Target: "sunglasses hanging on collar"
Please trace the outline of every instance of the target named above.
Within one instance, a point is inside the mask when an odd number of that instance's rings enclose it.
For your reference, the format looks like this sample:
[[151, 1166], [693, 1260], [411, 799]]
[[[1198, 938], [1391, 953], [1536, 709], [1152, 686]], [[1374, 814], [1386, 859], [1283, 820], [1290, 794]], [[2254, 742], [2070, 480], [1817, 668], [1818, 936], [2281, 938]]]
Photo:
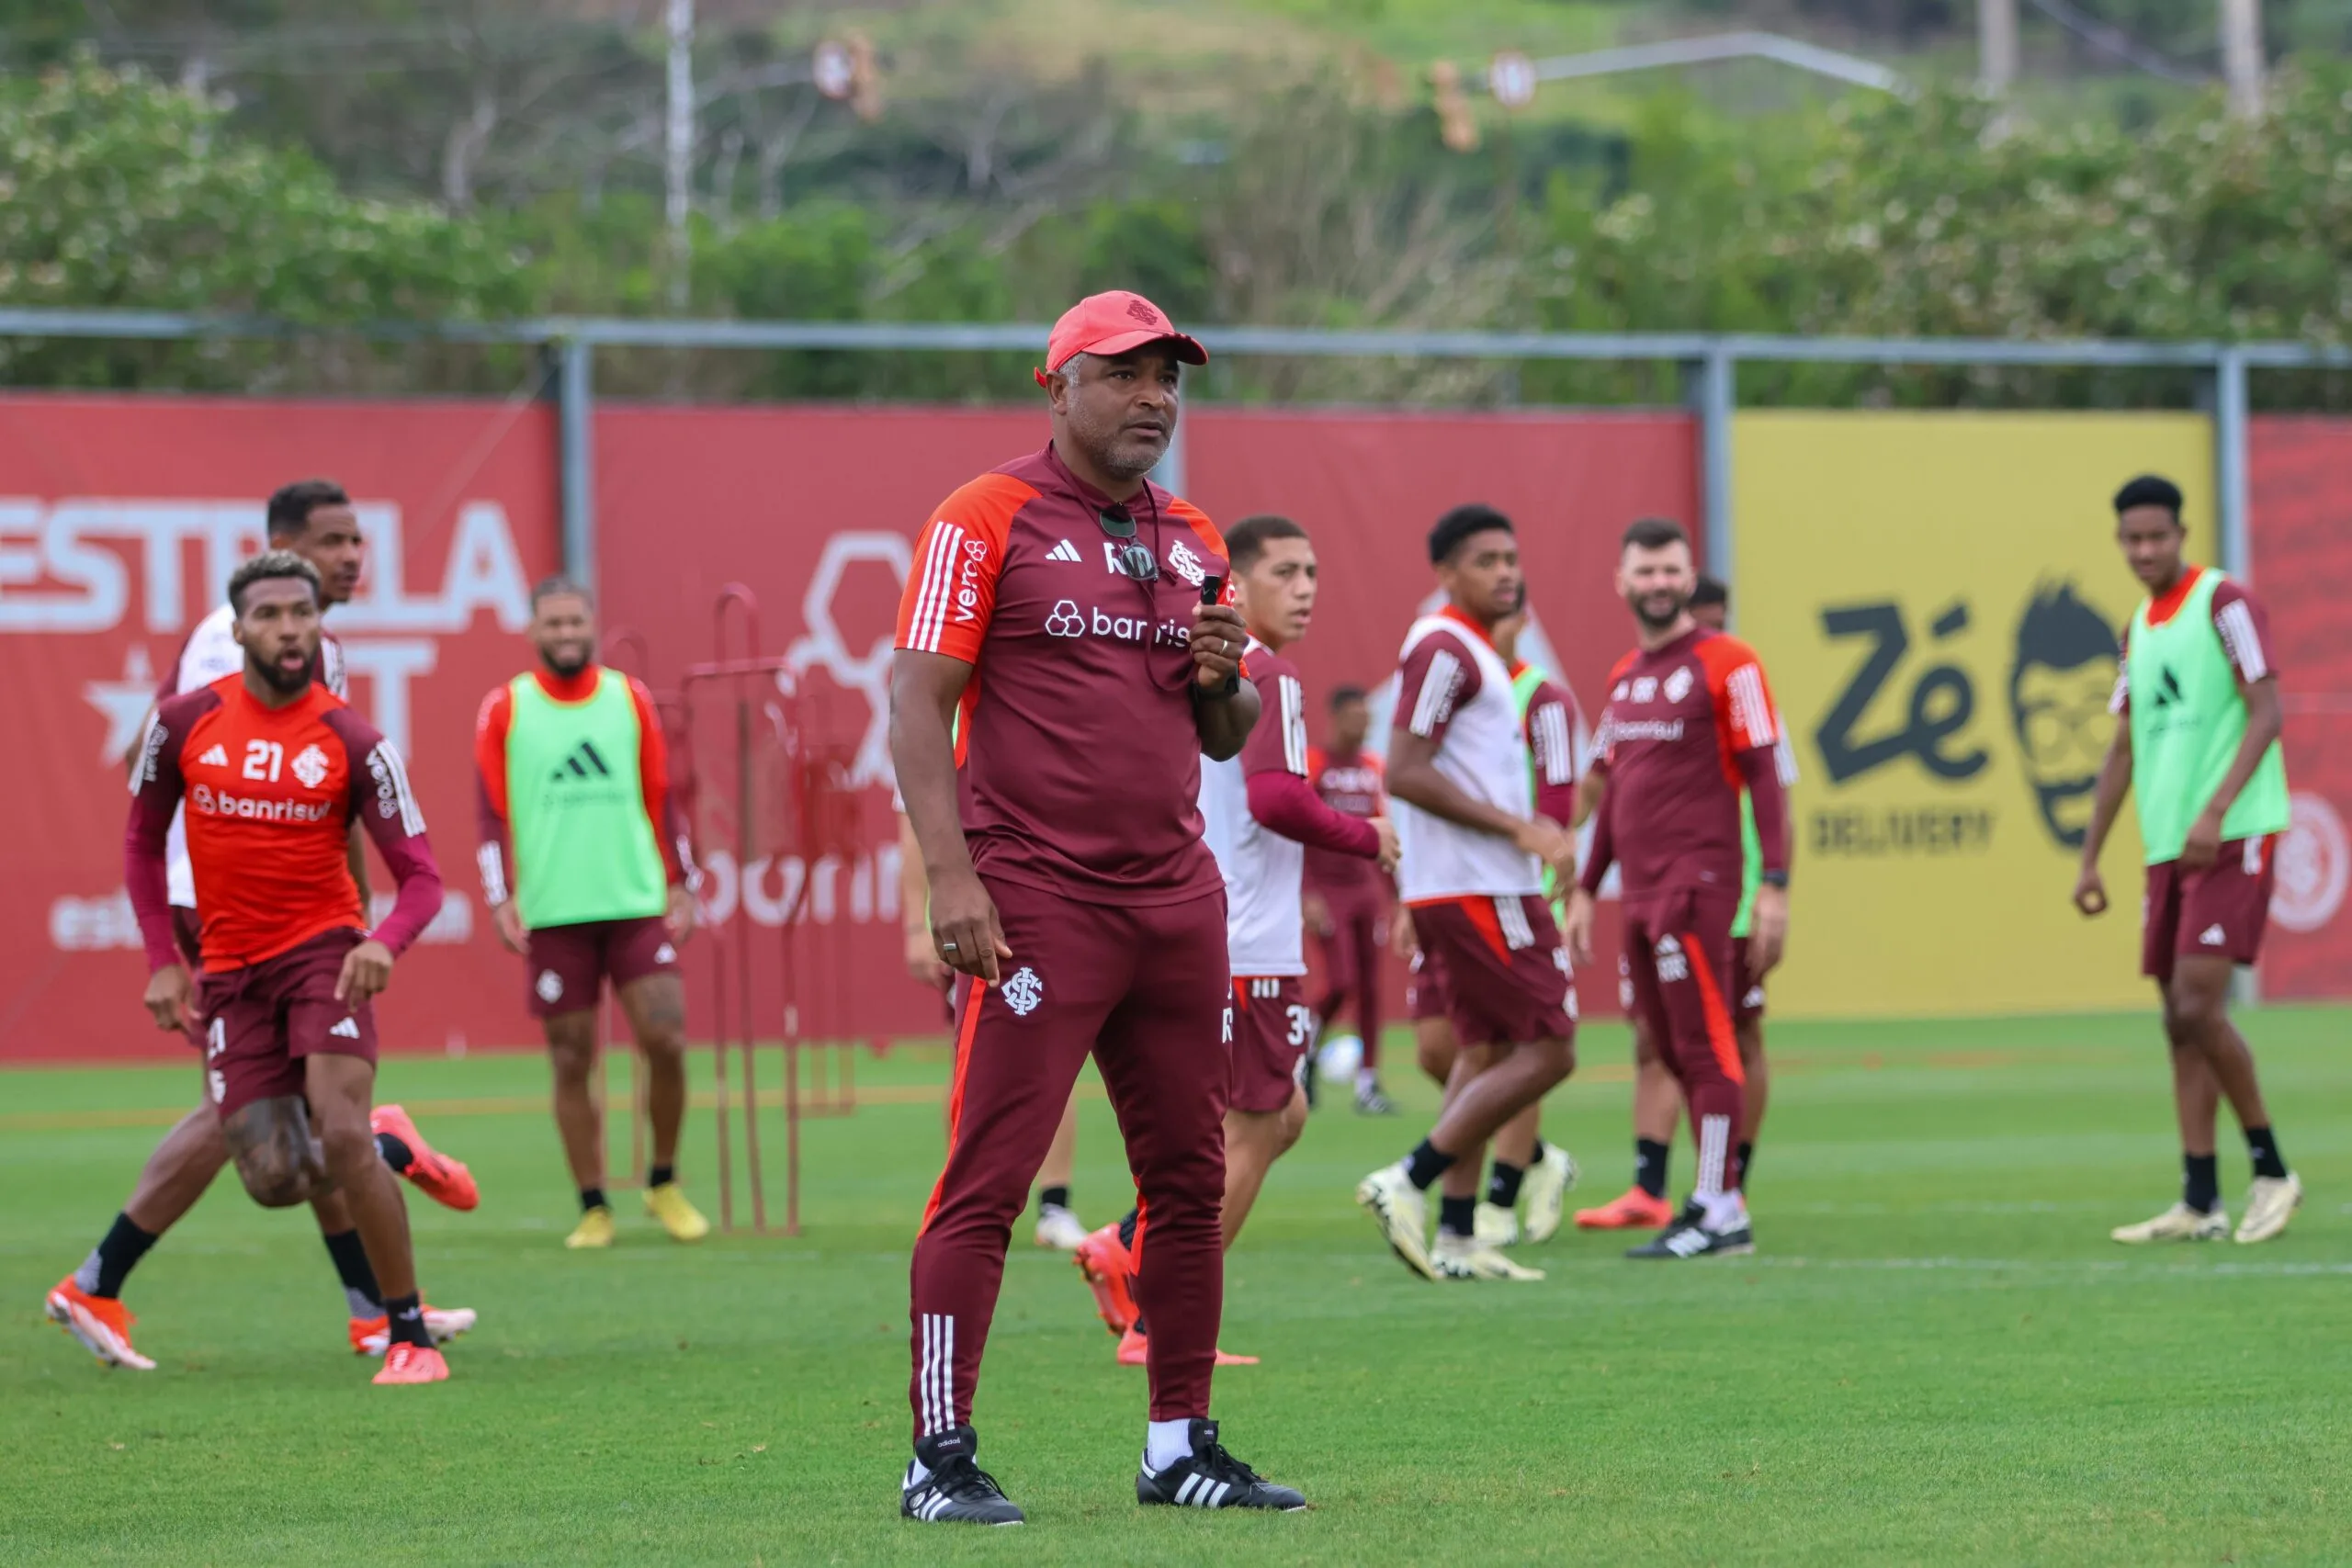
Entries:
[[1097, 520], [1103, 533], [1112, 539], [1126, 542], [1113, 554], [1116, 568], [1122, 574], [1140, 582], [1155, 582], [1159, 574], [1158, 563], [1151, 549], [1136, 541], [1136, 523], [1124, 505], [1114, 505], [1098, 512]]

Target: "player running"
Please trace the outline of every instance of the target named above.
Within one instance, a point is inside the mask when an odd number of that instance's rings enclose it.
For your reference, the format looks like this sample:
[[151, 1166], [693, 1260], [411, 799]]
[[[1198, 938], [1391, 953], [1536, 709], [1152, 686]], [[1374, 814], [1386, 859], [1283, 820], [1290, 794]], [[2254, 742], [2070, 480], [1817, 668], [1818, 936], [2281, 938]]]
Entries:
[[[1688, 608], [1695, 572], [1688, 536], [1672, 521], [1643, 519], [1624, 532], [1617, 583], [1637, 620], [1637, 649], [1616, 664], [1601, 724], [1601, 749], [1610, 772], [1598, 813], [1593, 850], [1567, 910], [1568, 944], [1579, 963], [1590, 962], [1594, 898], [1610, 866], [1623, 858], [1625, 956], [1634, 1008], [1667, 1052], [1690, 1112], [1699, 1163], [1690, 1203], [1674, 1224], [1629, 1258], [1674, 1258], [1744, 1254], [1755, 1250], [1733, 1135], [1741, 1115], [1743, 1075], [1729, 1010], [1739, 990], [1778, 964], [1785, 935], [1790, 834], [1778, 752], [1780, 728], [1759, 661], [1745, 643], [1699, 626]], [[1762, 857], [1747, 976], [1735, 969], [1730, 933], [1741, 891], [1740, 806], [1742, 787], [1752, 800]]]
[[[1683, 1109], [1680, 1092], [1662, 1051], [1630, 1000], [1630, 975], [1621, 956], [1621, 989], [1634, 1041], [1635, 1074], [1633, 1104], [1634, 1136], [1634, 1186], [1607, 1204], [1577, 1212], [1574, 1223], [1585, 1229], [1661, 1228], [1670, 1224], [1676, 1212], [1666, 1198], [1672, 1137]], [[1749, 954], [1753, 908], [1762, 867], [1752, 803], [1744, 792], [1740, 799], [1743, 870], [1740, 901], [1731, 929], [1735, 976], [1741, 988], [1733, 1021], [1745, 1078], [1735, 1157], [1744, 1174], [1751, 1171], [1754, 1143], [1767, 1107], [1770, 1072], [1764, 1051], [1765, 979], [1752, 975]], [[1719, 634], [1727, 628], [1728, 591], [1717, 579], [1698, 575], [1688, 605], [1698, 626]], [[1579, 785], [1579, 807], [1589, 814], [1608, 776], [1605, 763], [1596, 759]], [[1794, 783], [1794, 761], [1784, 730], [1780, 744], [1780, 774], [1784, 789]]]
[[[1250, 635], [1244, 655], [1263, 714], [1237, 758], [1204, 762], [1200, 802], [1206, 835], [1224, 880], [1232, 997], [1226, 1036], [1232, 1069], [1224, 1131], [1226, 1173], [1221, 1233], [1227, 1251], [1241, 1232], [1272, 1164], [1295, 1144], [1308, 1115], [1303, 1083], [1316, 1018], [1304, 998], [1305, 956], [1302, 915], [1305, 856], [1316, 848], [1389, 870], [1396, 862], [1396, 832], [1385, 818], [1351, 816], [1318, 797], [1311, 784], [1301, 678], [1283, 651], [1305, 635], [1317, 597], [1317, 559], [1305, 528], [1287, 517], [1265, 515], [1243, 519], [1226, 536], [1240, 612]], [[1123, 1364], [1146, 1364], [1149, 1336], [1127, 1284], [1142, 1228], [1139, 1211], [1092, 1235], [1076, 1257], [1107, 1326], [1122, 1337], [1117, 1358]], [[1220, 1351], [1218, 1365], [1255, 1363]]]
[[[388, 986], [393, 963], [441, 908], [442, 886], [401, 758], [389, 742], [311, 676], [319, 653], [320, 580], [311, 566], [290, 552], [267, 552], [239, 568], [229, 583], [244, 670], [159, 705], [142, 739], [125, 852], [126, 883], [152, 969], [144, 1002], [161, 1028], [182, 1028], [193, 985], [176, 950], [168, 901], [165, 843], [171, 818], [185, 797], [204, 970], [197, 1004], [205, 1021], [206, 1088], [246, 1189], [265, 1207], [292, 1206], [332, 1185], [345, 1195], [384, 1295], [390, 1345], [376, 1383], [434, 1382], [449, 1375], [423, 1317], [404, 1207], [369, 1128], [377, 1043], [372, 998]], [[399, 886], [392, 911], [371, 934], [345, 860], [348, 827], [362, 820]]]
[[2128, 626], [2112, 707], [2120, 717], [2099, 776], [2073, 901], [2086, 917], [2109, 908], [2098, 860], [2127, 790], [2132, 793], [2147, 864], [2142, 970], [2159, 984], [2186, 1172], [2182, 1200], [2156, 1217], [2110, 1233], [2121, 1244], [2217, 1239], [2231, 1233], [2228, 1213], [2220, 1198], [2215, 1147], [2219, 1100], [2226, 1095], [2244, 1133], [2255, 1174], [2235, 1241], [2261, 1243], [2283, 1232], [2302, 1199], [2302, 1185], [2281, 1157], [2249, 1048], [2227, 1011], [2233, 966], [2256, 962], [2273, 886], [2277, 837], [2289, 827], [2290, 801], [2280, 746], [2281, 707], [2263, 605], [2222, 571], [2185, 563], [2181, 492], [2168, 480], [2147, 475], [2128, 482], [2114, 497], [2120, 545], [2147, 594]]
[[[46, 1313], [107, 1364], [151, 1371], [154, 1363], [134, 1348], [120, 1295], [130, 1274], [164, 1234], [196, 1204], [231, 1158], [210, 1097], [200, 1095], [198, 1106], [170, 1131], [151, 1155], [128, 1201], [78, 1270], [51, 1290]], [[358, 588], [366, 550], [356, 514], [341, 487], [321, 479], [283, 485], [266, 503], [266, 532], [270, 548], [290, 550], [311, 563], [320, 577], [322, 608], [347, 602]], [[349, 1314], [348, 1340], [356, 1354], [383, 1355], [390, 1339], [381, 1293], [343, 1193], [328, 1190], [311, 1201], [344, 1290]], [[477, 1206], [479, 1191], [468, 1167], [434, 1150], [399, 1105], [385, 1105], [373, 1113], [379, 1154], [392, 1168], [436, 1201], [462, 1212]], [[196, 624], [156, 698], [158, 704], [243, 671], [244, 656], [234, 637], [234, 610], [225, 602]], [[182, 812], [173, 816], [166, 844], [169, 911], [179, 953], [193, 973], [200, 967], [195, 890]], [[347, 697], [345, 667], [338, 640], [322, 629], [316, 678], [338, 697]], [[436, 1343], [451, 1339], [474, 1325], [474, 1311], [427, 1306], [424, 1314]], [[367, 907], [366, 863], [356, 822], [350, 831], [349, 871]], [[184, 1011], [185, 1032], [193, 1049], [204, 1049], [200, 1015], [191, 1007]]]
[[1222, 880], [1196, 807], [1202, 759], [1237, 756], [1260, 712], [1256, 686], [1238, 678], [1245, 626], [1224, 595], [1225, 546], [1207, 516], [1146, 479], [1165, 453], [1180, 411], [1180, 366], [1205, 363], [1204, 350], [1140, 295], [1115, 291], [1085, 299], [1056, 322], [1037, 379], [1051, 400], [1051, 443], [958, 489], [925, 526], [899, 615], [890, 734], [896, 773], [926, 869], [932, 930], [943, 958], [965, 976], [949, 1152], [913, 1251], [910, 1300], [914, 1455], [902, 1479], [901, 1515], [922, 1521], [1016, 1524], [1023, 1516], [975, 1461], [969, 1414], [1012, 1229], [1084, 1058], [1092, 1053], [1120, 1122], [1149, 1228], [1137, 1292], [1152, 1320], [1149, 1420], [1136, 1495], [1141, 1504], [1302, 1509], [1302, 1495], [1264, 1482], [1224, 1449], [1207, 1407], [1221, 1308], [1226, 1056], [1215, 1049], [1230, 994]]
[[[1381, 1015], [1381, 957], [1389, 941], [1395, 892], [1393, 877], [1373, 860], [1309, 844], [1305, 849], [1306, 920], [1317, 936], [1327, 984], [1314, 1010], [1328, 1040], [1340, 1010], [1352, 1005], [1361, 1051], [1353, 1086], [1355, 1108], [1363, 1114], [1394, 1114], [1397, 1107], [1381, 1090], [1378, 1075]], [[1367, 695], [1360, 687], [1341, 686], [1330, 694], [1329, 746], [1308, 750], [1309, 784], [1323, 803], [1335, 810], [1363, 819], [1384, 815], [1385, 784], [1381, 759], [1363, 749], [1371, 720]], [[1315, 1078], [1311, 1067], [1306, 1082], [1311, 1097]]]
[[[1512, 524], [1494, 508], [1472, 504], [1450, 510], [1430, 530], [1428, 553], [1448, 600], [1444, 609], [1414, 622], [1406, 637], [1388, 766], [1401, 845], [1400, 890], [1420, 948], [1446, 980], [1453, 1028], [1460, 1047], [1448, 1100], [1430, 1134], [1403, 1160], [1366, 1176], [1355, 1194], [1407, 1267], [1429, 1279], [1542, 1279], [1475, 1237], [1478, 1156], [1488, 1138], [1569, 1075], [1574, 1066], [1574, 991], [1551, 911], [1542, 897], [1544, 868], [1573, 869], [1575, 846], [1562, 824], [1536, 813], [1529, 760], [1507, 664], [1493, 646], [1493, 628], [1520, 608], [1524, 584]], [[1427, 1242], [1427, 1189], [1442, 1181], [1436, 1247]]]
[[643, 1197], [645, 1209], [679, 1242], [699, 1242], [710, 1228], [676, 1180], [677, 1147], [687, 1099], [684, 1060], [684, 996], [676, 950], [695, 929], [694, 863], [683, 816], [669, 787], [666, 747], [658, 714], [645, 685], [597, 662], [594, 607], [587, 590], [558, 578], [535, 587], [530, 634], [540, 665], [487, 694], [477, 717], [479, 874], [502, 942], [526, 958], [531, 1013], [542, 1021], [553, 1066], [555, 1117], [583, 1215], [564, 1244], [571, 1249], [609, 1247], [616, 1237], [614, 1215], [604, 1190], [604, 1132], [590, 1084], [599, 1066], [594, 1013], [609, 978], [649, 1071], [647, 1107], [653, 1145]]

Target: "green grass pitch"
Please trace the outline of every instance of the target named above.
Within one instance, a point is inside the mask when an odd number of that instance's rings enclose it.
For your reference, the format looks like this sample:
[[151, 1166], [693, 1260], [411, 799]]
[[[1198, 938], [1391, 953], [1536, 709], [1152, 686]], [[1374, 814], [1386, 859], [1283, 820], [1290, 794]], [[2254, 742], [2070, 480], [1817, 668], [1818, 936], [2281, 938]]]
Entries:
[[[2345, 1011], [2273, 1009], [2248, 1018], [2284, 1147], [2312, 1196], [2280, 1242], [2126, 1253], [2105, 1232], [2169, 1201], [2178, 1184], [2164, 1054], [2150, 1017], [1893, 1025], [1775, 1025], [1776, 1089], [1753, 1190], [1761, 1256], [1703, 1266], [1622, 1262], [1623, 1238], [1568, 1235], [1525, 1254], [1551, 1269], [1544, 1283], [1433, 1286], [1407, 1277], [1349, 1201], [1352, 1181], [1420, 1134], [1433, 1096], [1396, 1066], [1408, 1114], [1381, 1122], [1327, 1107], [1273, 1178], [1229, 1269], [1225, 1344], [1265, 1362], [1218, 1375], [1216, 1405], [1235, 1450], [1313, 1499], [1305, 1516], [1246, 1517], [1136, 1508], [1131, 1488], [1143, 1417], [1143, 1374], [1117, 1367], [1075, 1270], [1018, 1230], [977, 1410], [982, 1458], [1032, 1517], [1017, 1532], [918, 1529], [895, 1517], [895, 1480], [907, 1447], [906, 1250], [938, 1160], [940, 1054], [908, 1050], [866, 1069], [857, 1115], [810, 1128], [805, 1236], [673, 1246], [623, 1196], [623, 1245], [602, 1256], [563, 1250], [571, 1206], [534, 1056], [390, 1061], [382, 1085], [482, 1179], [483, 1208], [461, 1216], [411, 1201], [430, 1295], [481, 1311], [442, 1388], [377, 1390], [345, 1347], [342, 1301], [307, 1213], [265, 1213], [227, 1181], [144, 1262], [126, 1293], [155, 1373], [106, 1372], [38, 1314], [42, 1292], [91, 1246], [195, 1075], [190, 1068], [0, 1072], [0, 1560], [10, 1564], [1005, 1562], [2327, 1562], [2352, 1553], [2352, 1085]], [[1550, 1122], [1586, 1166], [1585, 1201], [1620, 1190], [1629, 1166], [1623, 1032], [1595, 1026]], [[1099, 1224], [1127, 1201], [1113, 1125], [1099, 1093], [1085, 1101], [1077, 1201]], [[709, 1116], [696, 1113], [687, 1182], [715, 1213]], [[2247, 1166], [2225, 1117], [2222, 1169], [2234, 1209]]]

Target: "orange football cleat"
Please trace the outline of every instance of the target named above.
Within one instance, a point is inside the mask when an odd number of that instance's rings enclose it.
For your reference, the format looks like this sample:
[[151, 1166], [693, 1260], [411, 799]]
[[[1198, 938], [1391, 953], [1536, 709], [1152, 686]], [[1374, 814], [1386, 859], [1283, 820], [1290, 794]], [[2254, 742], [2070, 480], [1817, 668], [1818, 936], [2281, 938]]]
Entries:
[[143, 1371], [154, 1370], [155, 1363], [132, 1348], [129, 1327], [136, 1320], [119, 1300], [90, 1295], [69, 1275], [49, 1292], [45, 1301], [46, 1314], [90, 1350], [103, 1364]]
[[1663, 1228], [1675, 1218], [1675, 1208], [1663, 1197], [1654, 1197], [1635, 1186], [1607, 1204], [1577, 1212], [1573, 1221], [1579, 1229], [1602, 1230], [1638, 1228]]
[[448, 1208], [461, 1212], [473, 1210], [479, 1203], [479, 1189], [467, 1166], [433, 1149], [400, 1104], [376, 1106], [370, 1115], [371, 1132], [390, 1134], [407, 1146], [414, 1157], [402, 1176], [428, 1197]]
[[377, 1385], [416, 1384], [447, 1381], [449, 1375], [447, 1364], [438, 1349], [427, 1348], [421, 1348], [403, 1342], [392, 1344], [386, 1355], [385, 1364], [371, 1381]]
[[1126, 1334], [1140, 1315], [1127, 1283], [1134, 1266], [1127, 1249], [1121, 1242], [1115, 1223], [1093, 1232], [1072, 1252], [1073, 1262], [1085, 1278], [1095, 1296], [1098, 1313], [1109, 1332], [1115, 1336]]
[[[1131, 1326], [1124, 1332], [1116, 1354], [1116, 1363], [1125, 1366], [1146, 1366], [1148, 1359], [1148, 1337]], [[1220, 1348], [1216, 1353], [1215, 1365], [1222, 1367], [1255, 1365], [1260, 1364], [1260, 1358], [1227, 1353]]]

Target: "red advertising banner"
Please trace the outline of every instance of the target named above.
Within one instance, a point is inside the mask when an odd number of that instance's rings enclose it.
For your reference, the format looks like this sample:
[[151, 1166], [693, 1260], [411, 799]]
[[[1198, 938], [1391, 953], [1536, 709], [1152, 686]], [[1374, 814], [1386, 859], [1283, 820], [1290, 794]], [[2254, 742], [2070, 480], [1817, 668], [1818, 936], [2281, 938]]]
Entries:
[[145, 971], [120, 870], [127, 807], [124, 757], [189, 630], [218, 603], [233, 565], [262, 544], [265, 498], [300, 477], [331, 476], [353, 494], [368, 540], [369, 563], [359, 596], [328, 618], [347, 656], [354, 702], [405, 752], [449, 890], [441, 918], [400, 967], [382, 1008], [387, 1040], [400, 1047], [447, 1049], [528, 1039], [517, 965], [499, 949], [473, 896], [470, 717], [484, 690], [514, 669], [532, 579], [556, 564], [553, 424], [544, 405], [515, 403], [309, 403], [164, 398], [10, 397], [0, 400], [0, 668], [23, 751], [6, 775], [10, 897], [0, 908], [0, 948], [12, 955], [0, 987], [0, 1059], [88, 1059], [172, 1052], [139, 1006]]
[[2259, 976], [2265, 996], [2280, 998], [2342, 997], [2352, 993], [2352, 910], [2346, 908], [2352, 875], [2352, 648], [2344, 622], [2343, 587], [2352, 581], [2352, 420], [2268, 415], [2251, 422], [2252, 590], [2267, 608], [2285, 713], [2285, 755], [2292, 803], [2292, 827], [2279, 852], [2270, 924]]
[[[520, 964], [495, 943], [474, 874], [470, 724], [482, 694], [526, 665], [527, 585], [557, 564], [554, 430], [543, 405], [517, 403], [295, 404], [224, 399], [0, 398], [0, 664], [46, 760], [9, 774], [15, 821], [41, 825], [9, 845], [17, 888], [0, 935], [21, 958], [0, 979], [0, 1059], [86, 1059], [172, 1052], [141, 1012], [139, 940], [121, 888], [122, 756], [189, 628], [211, 606], [234, 562], [260, 543], [264, 497], [291, 478], [332, 476], [358, 502], [371, 556], [361, 595], [330, 617], [350, 660], [354, 702], [407, 751], [448, 887], [443, 919], [401, 967], [380, 1011], [388, 1048], [441, 1050], [531, 1043]], [[606, 406], [594, 424], [602, 604], [611, 656], [664, 694], [707, 854], [706, 918], [777, 931], [772, 962], [754, 956], [753, 1029], [773, 1036], [790, 1000], [804, 1033], [838, 1039], [939, 1032], [941, 1012], [903, 974], [885, 722], [892, 617], [917, 529], [956, 485], [1047, 437], [1038, 412], [805, 407], [704, 409]], [[1381, 686], [1407, 624], [1433, 590], [1422, 538], [1446, 506], [1483, 499], [1520, 521], [1538, 623], [1527, 648], [1590, 698], [1630, 630], [1609, 585], [1617, 532], [1635, 514], [1696, 519], [1694, 432], [1683, 414], [1421, 416], [1202, 410], [1187, 424], [1189, 491], [1221, 522], [1279, 509], [1310, 527], [1323, 561], [1323, 604], [1299, 657], [1317, 700], [1339, 682]], [[775, 782], [734, 739], [786, 720], [829, 728], [854, 797], [855, 821], [814, 863], [757, 829], [737, 864], [733, 795]], [[758, 651], [779, 662], [767, 686], [687, 678], [690, 667]], [[701, 1032], [713, 1010], [709, 943], [687, 948], [691, 1027]], [[783, 986], [783, 921], [803, 905], [813, 928], [794, 992]], [[1615, 986], [1585, 976], [1587, 1009], [1613, 1011]], [[749, 587], [757, 622], [739, 604], [717, 621], [723, 589]]]

